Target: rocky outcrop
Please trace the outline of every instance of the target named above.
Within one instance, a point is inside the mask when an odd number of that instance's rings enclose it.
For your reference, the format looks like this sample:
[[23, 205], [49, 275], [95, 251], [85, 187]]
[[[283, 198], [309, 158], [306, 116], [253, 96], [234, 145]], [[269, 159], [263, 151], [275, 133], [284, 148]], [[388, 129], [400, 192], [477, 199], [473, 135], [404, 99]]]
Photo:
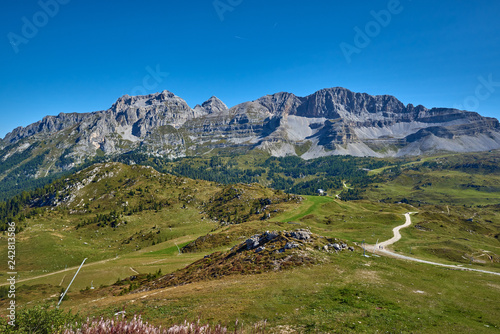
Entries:
[[138, 291], [146, 291], [173, 286], [183, 285], [199, 281], [219, 279], [225, 276], [236, 275], [246, 275], [272, 271], [280, 271], [296, 267], [312, 265], [332, 260], [338, 252], [345, 250], [355, 251], [353, 247], [349, 247], [345, 242], [335, 238], [329, 238], [312, 233], [308, 230], [301, 229], [294, 231], [268, 231], [261, 234], [257, 234], [236, 245], [226, 252], [215, 252], [171, 274], [168, 274], [150, 282], [145, 282]]

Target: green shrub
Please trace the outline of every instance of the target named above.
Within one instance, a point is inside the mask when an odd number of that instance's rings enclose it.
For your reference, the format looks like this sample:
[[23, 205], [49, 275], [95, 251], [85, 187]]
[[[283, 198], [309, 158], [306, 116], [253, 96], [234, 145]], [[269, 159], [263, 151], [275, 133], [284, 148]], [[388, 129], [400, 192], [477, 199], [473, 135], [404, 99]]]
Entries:
[[0, 318], [0, 333], [16, 333], [45, 334], [62, 333], [63, 327], [67, 324], [73, 324], [78, 321], [80, 321], [80, 316], [71, 314], [68, 310], [67, 314], [61, 310], [49, 305], [43, 306], [36, 306], [32, 308], [24, 309], [18, 309], [16, 313], [15, 326], [8, 325], [8, 320], [4, 318]]

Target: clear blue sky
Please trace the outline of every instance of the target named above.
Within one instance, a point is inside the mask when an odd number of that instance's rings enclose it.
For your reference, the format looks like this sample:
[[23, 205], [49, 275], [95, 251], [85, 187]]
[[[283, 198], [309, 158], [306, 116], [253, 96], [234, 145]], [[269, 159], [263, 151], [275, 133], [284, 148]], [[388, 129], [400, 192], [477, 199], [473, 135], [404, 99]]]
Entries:
[[[401, 0], [397, 7], [392, 0], [377, 1], [218, 0], [218, 11], [213, 0], [190, 0], [174, 1], [162, 0], [130, 1], [62, 0], [57, 10], [51, 5], [44, 15], [42, 6], [35, 0], [3, 1], [0, 16], [0, 138], [17, 126], [25, 126], [48, 115], [56, 115], [61, 112], [87, 112], [108, 109], [119, 96], [141, 92], [152, 93], [166, 89], [185, 99], [192, 108], [215, 94], [229, 106], [280, 91], [290, 91], [302, 97], [322, 88], [340, 86], [359, 92], [394, 95], [404, 103], [422, 104], [428, 107], [463, 107], [491, 117], [500, 117], [500, 2], [496, 0], [457, 1]], [[384, 15], [382, 24], [377, 22], [371, 12], [390, 12], [390, 19]], [[368, 28], [368, 40], [356, 39], [356, 27], [365, 34]], [[155, 78], [148, 73], [158, 68], [160, 72]], [[351, 53], [345, 57], [346, 44]], [[38, 31], [28, 29], [32, 23]], [[40, 0], [48, 3], [59, 0]]]

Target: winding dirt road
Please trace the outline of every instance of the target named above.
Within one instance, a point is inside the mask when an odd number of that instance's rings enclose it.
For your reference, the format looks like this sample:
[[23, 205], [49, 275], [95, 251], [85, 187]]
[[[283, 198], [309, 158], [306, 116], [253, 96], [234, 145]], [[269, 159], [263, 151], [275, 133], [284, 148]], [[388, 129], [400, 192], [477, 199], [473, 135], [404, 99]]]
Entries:
[[393, 230], [394, 236], [390, 239], [380, 243], [374, 246], [372, 245], [365, 245], [366, 250], [373, 253], [391, 257], [401, 259], [422, 263], [444, 267], [460, 270], [472, 271], [496, 275], [500, 275], [500, 273], [496, 272], [478, 269], [464, 267], [461, 265], [454, 265], [444, 264], [436, 262], [424, 260], [412, 257], [402, 255], [394, 252], [387, 249], [387, 246], [391, 245], [400, 240], [401, 238], [400, 230], [407, 227], [411, 225], [411, 215], [417, 212], [410, 212], [405, 214], [406, 220], [404, 224], [396, 227]]
[[386, 241], [379, 243], [378, 246], [379, 246], [383, 249], [392, 244], [400, 240], [401, 238], [400, 230], [407, 227], [411, 225], [411, 219], [410, 215], [414, 213], [415, 212], [405, 213], [406, 220], [404, 224], [396, 227], [393, 230], [393, 232], [394, 236], [390, 239]]

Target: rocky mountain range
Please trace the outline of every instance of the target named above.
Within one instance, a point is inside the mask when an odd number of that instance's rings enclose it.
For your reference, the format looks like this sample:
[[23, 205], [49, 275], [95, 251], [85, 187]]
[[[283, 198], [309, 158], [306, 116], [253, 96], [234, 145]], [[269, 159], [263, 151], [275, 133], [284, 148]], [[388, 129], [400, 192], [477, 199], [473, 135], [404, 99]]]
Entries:
[[30, 150], [30, 157], [44, 155], [36, 172], [37, 176], [71, 168], [92, 157], [137, 152], [173, 158], [207, 153], [215, 149], [226, 149], [263, 150], [275, 156], [298, 155], [306, 159], [330, 155], [345, 155], [383, 157], [394, 157], [449, 152], [485, 151], [500, 148], [500, 126], [498, 120], [481, 116], [477, 113], [447, 108], [436, 108], [428, 109], [421, 105], [405, 105], [393, 96], [385, 95], [374, 96], [364, 93], [356, 93], [343, 88], [322, 89], [306, 97], [282, 92], [267, 96], [229, 108], [215, 96], [192, 109], [183, 99], [168, 91], [144, 96], [122, 96], [107, 110], [89, 113], [62, 113], [57, 116], [48, 116], [28, 126], [16, 128], [0, 141], [0, 173], [16, 166], [11, 160]]

